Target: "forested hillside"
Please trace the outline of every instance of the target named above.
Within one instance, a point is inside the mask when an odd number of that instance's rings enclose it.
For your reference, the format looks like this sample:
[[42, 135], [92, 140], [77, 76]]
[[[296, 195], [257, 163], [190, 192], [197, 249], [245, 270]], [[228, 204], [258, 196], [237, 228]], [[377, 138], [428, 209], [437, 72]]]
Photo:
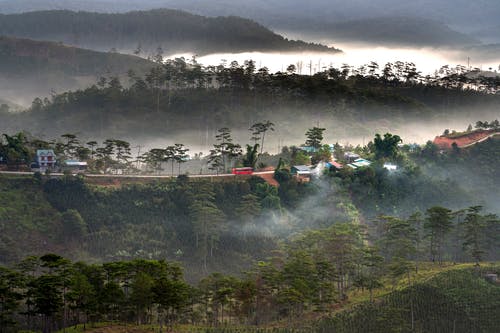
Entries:
[[[500, 296], [500, 289], [498, 284], [490, 283], [481, 278], [479, 271], [468, 268], [440, 273], [426, 281], [419, 281], [402, 290], [395, 291], [381, 298], [375, 303], [366, 302], [358, 305], [352, 309], [344, 311], [323, 321], [319, 325], [319, 332], [386, 332], [397, 330], [424, 332], [494, 332], [499, 324], [500, 304], [498, 300]], [[485, 269], [484, 272], [499, 274], [498, 266]]]
[[297, 41], [290, 41], [251, 20], [232, 16], [211, 18], [195, 15], [180, 11], [164, 9], [147, 11], [139, 11], [117, 14], [103, 14], [86, 12], [56, 11], [33, 12], [0, 16], [0, 34], [34, 39], [55, 41], [90, 49], [105, 51], [116, 49], [120, 51], [148, 56], [156, 55], [157, 48], [161, 48], [167, 54], [172, 54], [188, 52], [201, 55], [210, 53], [254, 51], [304, 51], [339, 52], [339, 50], [321, 45]]
[[[405, 218], [417, 212], [423, 212], [435, 205], [444, 206], [456, 211], [459, 220], [464, 207], [482, 205], [487, 212], [498, 212], [496, 170], [490, 166], [498, 164], [498, 140], [492, 139], [459, 152], [439, 153], [432, 144], [411, 152], [403, 150], [395, 157], [402, 170], [391, 173], [381, 166], [382, 160], [366, 147], [355, 150], [376, 162], [369, 168], [332, 170], [313, 182], [303, 183], [288, 174], [291, 166], [304, 159], [293, 147], [274, 157], [286, 165], [280, 168], [275, 176], [280, 186], [275, 188], [260, 178], [232, 178], [209, 181], [182, 176], [178, 178], [137, 182], [94, 182], [90, 179], [68, 176], [52, 179], [46, 176], [18, 178], [2, 175], [0, 181], [3, 190], [0, 194], [2, 231], [1, 261], [10, 262], [28, 254], [40, 254], [42, 250], [62, 251], [73, 258], [94, 258], [99, 260], [141, 258], [165, 258], [183, 261], [191, 276], [199, 276], [211, 271], [233, 272], [255, 260], [262, 260], [277, 248], [280, 239], [309, 228], [326, 228], [336, 223], [352, 221], [372, 226], [375, 230], [390, 217]], [[450, 253], [448, 259], [463, 261], [468, 257], [460, 252], [458, 244], [450, 241], [446, 246]], [[94, 160], [88, 159], [92, 165], [100, 164], [101, 147], [97, 149]], [[469, 164], [472, 160], [478, 161], [471, 171]], [[338, 147], [337, 154], [343, 155], [343, 149]], [[454, 237], [458, 237], [462, 231], [458, 228]], [[271, 161], [264, 156], [260, 161]]]
[[[269, 73], [266, 68], [257, 69], [253, 61], [205, 67], [196, 62], [178, 58], [155, 67], [145, 75], [129, 71], [129, 82], [122, 82], [115, 77], [103, 78], [87, 89], [54, 95], [51, 99], [35, 99], [29, 112], [5, 118], [0, 129], [11, 132], [25, 130], [37, 133], [40, 128], [50, 127], [54, 133], [79, 132], [102, 139], [113, 137], [132, 139], [163, 136], [167, 132], [170, 137], [195, 132], [189, 142], [201, 146], [209, 144], [200, 133], [213, 132], [222, 126], [244, 131], [258, 119], [268, 119], [281, 125], [281, 138], [297, 138], [311, 121], [320, 121], [340, 138], [371, 135], [390, 120], [392, 127], [406, 127], [412, 119], [423, 125], [450, 117], [472, 121], [486, 114], [494, 114], [499, 101], [497, 78], [467, 78], [465, 74], [446, 69], [450, 74], [442, 77], [421, 76], [414, 64], [398, 62], [386, 64], [382, 69], [375, 63], [357, 68], [346, 65], [340, 69], [332, 68], [311, 76], [296, 74], [296, 65], [290, 65], [286, 72]], [[476, 89], [465, 89], [466, 85], [473, 85]]]
[[138, 57], [115, 53], [108, 52], [108, 53], [99, 52], [68, 46], [61, 43], [40, 41], [7, 37], [0, 37], [0, 71], [2, 75], [11, 78], [25, 77], [31, 75], [36, 76], [52, 74], [55, 77], [59, 74], [70, 76], [92, 76], [103, 75], [124, 74], [130, 69], [142, 72], [151, 69], [153, 63]]
[[[67, 173], [63, 176], [37, 173], [30, 175], [0, 174], [0, 262], [0, 291], [5, 305], [0, 310], [0, 323], [11, 331], [21, 328], [53, 330], [81, 323], [119, 321], [127, 323], [166, 325], [190, 324], [184, 332], [195, 332], [208, 325], [208, 332], [217, 332], [220, 324], [228, 325], [223, 332], [231, 332], [236, 325], [245, 325], [244, 332], [254, 333], [253, 325], [267, 327], [297, 327], [302, 332], [384, 332], [388, 328], [417, 328], [422, 332], [441, 332], [455, 326], [458, 332], [494, 332], [498, 324], [498, 284], [486, 274], [498, 273], [498, 268], [484, 263], [498, 260], [500, 219], [493, 212], [498, 212], [496, 170], [499, 140], [493, 138], [468, 148], [440, 152], [430, 141], [426, 146], [400, 145], [401, 137], [386, 132], [363, 147], [335, 145], [334, 155], [346, 168], [329, 167], [307, 182], [291, 173], [291, 166], [308, 161], [331, 160], [329, 150], [307, 154], [296, 147], [285, 147], [279, 155], [259, 154], [261, 162], [279, 160], [274, 176], [278, 186], [271, 185], [261, 178], [248, 176], [194, 178], [185, 174], [165, 179], [108, 177], [111, 181]], [[115, 157], [130, 164], [130, 144], [119, 140], [107, 140], [103, 148], [93, 141], [85, 153], [73, 134], [64, 134], [61, 140], [51, 140], [61, 156], [86, 155], [91, 164], [111, 163]], [[31, 149], [52, 144], [20, 133], [14, 136], [4, 135], [0, 147], [0, 155], [7, 158], [7, 166], [29, 159]], [[345, 151], [353, 150], [374, 162], [370, 165], [352, 169], [346, 165]], [[450, 181], [434, 170], [444, 172], [452, 166], [461, 172], [460, 181]], [[315, 127], [305, 136], [320, 145], [323, 129]], [[247, 149], [247, 155], [233, 153], [237, 164], [251, 157], [252, 149]], [[497, 120], [490, 122], [477, 121], [476, 127], [499, 126]], [[236, 147], [227, 131], [220, 131], [231, 147]], [[384, 165], [389, 161], [398, 165], [397, 170], [388, 171]], [[472, 172], [466, 168], [471, 159], [477, 161]], [[483, 206], [482, 200], [489, 195], [493, 201]], [[149, 156], [162, 149], [152, 149], [143, 155]], [[209, 155], [204, 161], [213, 166], [214, 162]], [[478, 188], [489, 181], [489, 188]], [[478, 183], [475, 174], [484, 180]]]
[[53, 93], [85, 87], [95, 82], [97, 78], [108, 75], [126, 77], [126, 73], [130, 69], [140, 73], [146, 73], [153, 67], [153, 63], [139, 57], [114, 53], [104, 53], [67, 46], [61, 43], [38, 41], [0, 36], [0, 96], [28, 105], [36, 96], [47, 96]]

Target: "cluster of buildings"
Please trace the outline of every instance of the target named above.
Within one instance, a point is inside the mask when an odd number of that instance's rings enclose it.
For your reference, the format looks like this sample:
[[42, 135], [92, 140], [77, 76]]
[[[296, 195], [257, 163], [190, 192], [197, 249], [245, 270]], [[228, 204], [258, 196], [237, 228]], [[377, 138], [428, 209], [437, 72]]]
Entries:
[[[304, 165], [296, 165], [291, 167], [291, 172], [292, 176], [296, 177], [299, 181], [306, 182], [310, 181], [313, 176], [319, 176], [325, 169], [329, 170], [333, 168], [337, 170], [342, 170], [345, 166], [332, 158], [331, 160], [325, 163], [321, 163], [316, 166]], [[346, 152], [343, 157], [346, 162], [345, 167], [356, 169], [370, 166], [372, 162], [361, 157], [360, 155], [353, 152]], [[383, 167], [390, 172], [398, 171], [398, 166], [391, 163], [384, 163]], [[318, 151], [313, 147], [300, 147], [304, 152], [313, 153]], [[333, 156], [334, 149], [334, 145], [328, 145]]]

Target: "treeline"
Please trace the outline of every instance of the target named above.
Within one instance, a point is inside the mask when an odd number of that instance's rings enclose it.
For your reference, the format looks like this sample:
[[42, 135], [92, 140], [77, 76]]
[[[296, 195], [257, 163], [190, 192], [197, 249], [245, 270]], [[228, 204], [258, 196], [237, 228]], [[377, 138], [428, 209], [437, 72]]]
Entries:
[[339, 50], [322, 45], [300, 41], [291, 41], [269, 30], [263, 26], [251, 20], [237, 17], [205, 17], [176, 10], [158, 9], [156, 10], [109, 14], [84, 12], [60, 11], [44, 11], [7, 15], [1, 15], [0, 34], [6, 34], [18, 37], [55, 41], [86, 48], [106, 51], [119, 49], [128, 52], [135, 50], [134, 54], [150, 56], [159, 46], [171, 54], [186, 52], [201, 54], [227, 52], [262, 51], [304, 51], [339, 52]]
[[[127, 262], [111, 262], [100, 265], [91, 265], [80, 262], [74, 263], [55, 254], [27, 258], [10, 268], [2, 267], [0, 273], [2, 304], [0, 316], [1, 326], [6, 332], [20, 328], [31, 329], [42, 329], [47, 332], [79, 323], [116, 320], [141, 324], [154, 323], [160, 326], [181, 323], [216, 326], [224, 324], [261, 325], [277, 321], [292, 322], [307, 313], [329, 314], [337, 307], [345, 303], [354, 292], [363, 292], [368, 299], [367, 310], [376, 306], [374, 293], [400, 283], [408, 285], [410, 294], [412, 288], [422, 288], [414, 282], [423, 265], [422, 258], [427, 257], [440, 264], [453, 253], [444, 247], [444, 241], [451, 231], [453, 214], [463, 230], [454, 240], [479, 264], [488, 248], [487, 239], [498, 234], [499, 217], [481, 214], [480, 207], [470, 207], [459, 214], [442, 207], [431, 207], [424, 215], [414, 214], [409, 218], [381, 217], [375, 231], [369, 230], [358, 224], [338, 223], [325, 229], [305, 231], [288, 240], [282, 249], [266, 261], [261, 261], [238, 277], [214, 273], [200, 280], [196, 288], [184, 283], [181, 267], [177, 264], [161, 261], [139, 259]], [[431, 290], [427, 295], [417, 293], [411, 296], [415, 302], [426, 302], [419, 297], [440, 296], [436, 290]], [[412, 318], [412, 324], [425, 325], [428, 314]], [[421, 310], [411, 309], [421, 315]], [[490, 304], [495, 311], [497, 304]]]
[[[160, 135], [166, 132], [178, 134], [191, 130], [201, 133], [209, 129], [211, 133], [222, 126], [234, 129], [243, 129], [258, 119], [269, 119], [276, 123], [292, 118], [299, 120], [310, 119], [311, 112], [328, 123], [332, 122], [332, 117], [353, 126], [368, 120], [386, 119], [389, 115], [395, 122], [405, 123], [411, 119], [426, 119], [428, 115], [459, 114], [465, 109], [475, 107], [491, 111], [498, 103], [498, 95], [483, 93], [467, 85], [460, 87], [446, 87], [441, 76], [422, 78], [413, 64], [407, 63], [388, 64], [382, 69], [375, 63], [359, 68], [353, 68], [347, 65], [341, 68], [330, 68], [311, 76], [295, 74], [298, 70], [296, 65], [291, 65], [287, 71], [272, 74], [265, 68], [257, 69], [254, 61], [225, 63], [218, 66], [204, 67], [195, 60], [189, 62], [181, 58], [167, 61], [155, 67], [143, 77], [140, 73], [129, 72], [130, 82], [125, 85], [117, 78], [101, 78], [98, 83], [86, 89], [54, 95], [51, 99], [34, 99], [30, 112], [8, 115], [4, 126], [11, 128], [23, 128], [37, 132], [43, 125], [60, 134], [81, 131], [100, 138], [112, 137], [148, 137]], [[285, 130], [293, 133], [297, 126], [287, 125]], [[164, 61], [160, 52], [155, 59], [158, 63]]]
[[[88, 167], [85, 171], [93, 173], [116, 173], [117, 171], [137, 174], [141, 173], [162, 172], [170, 162], [171, 166], [170, 176], [174, 176], [174, 164], [178, 165], [177, 175], [181, 175], [181, 164], [190, 161], [189, 149], [183, 143], [176, 143], [163, 148], [152, 148], [140, 155], [140, 146], [135, 146], [139, 149], [137, 156], [133, 157], [131, 143], [118, 139], [105, 139], [100, 146], [94, 139], [83, 144], [76, 134], [68, 133], [64, 134], [58, 139], [53, 139], [49, 141], [38, 138], [24, 132], [19, 132], [13, 135], [4, 133], [0, 138], [0, 167], [3, 163], [9, 169], [18, 171], [22, 169], [40, 169], [36, 156], [38, 150], [51, 150], [55, 153], [56, 164], [47, 168], [47, 172], [64, 170], [66, 161], [70, 160], [85, 161]], [[215, 137], [215, 143], [208, 156], [202, 161], [202, 153], [195, 153], [194, 158], [200, 162], [202, 168], [206, 167], [213, 172], [227, 173], [230, 167], [236, 165], [255, 168], [259, 157], [263, 155], [266, 132], [274, 131], [274, 123], [267, 121], [254, 123], [249, 129], [253, 144], [246, 143], [247, 154], [243, 154], [242, 145], [233, 142], [230, 128], [219, 128]]]

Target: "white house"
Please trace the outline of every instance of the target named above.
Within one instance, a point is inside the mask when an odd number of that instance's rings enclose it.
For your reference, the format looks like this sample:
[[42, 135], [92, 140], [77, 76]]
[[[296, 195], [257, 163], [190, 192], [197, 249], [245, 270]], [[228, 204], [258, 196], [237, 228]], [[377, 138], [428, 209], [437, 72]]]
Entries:
[[56, 161], [56, 156], [53, 150], [51, 149], [38, 149], [36, 155], [36, 161], [41, 170], [51, 169], [55, 167]]

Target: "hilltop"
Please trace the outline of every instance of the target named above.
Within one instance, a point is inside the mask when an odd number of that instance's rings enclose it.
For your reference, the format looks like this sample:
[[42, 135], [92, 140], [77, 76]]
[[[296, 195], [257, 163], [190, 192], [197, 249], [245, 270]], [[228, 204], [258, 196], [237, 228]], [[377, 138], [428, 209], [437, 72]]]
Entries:
[[494, 129], [490, 130], [479, 130], [468, 132], [438, 136], [433, 141], [435, 145], [441, 149], [445, 149], [449, 150], [453, 148], [454, 143], [458, 148], [465, 148], [474, 145], [487, 139], [496, 136], [500, 135], [500, 129]]

